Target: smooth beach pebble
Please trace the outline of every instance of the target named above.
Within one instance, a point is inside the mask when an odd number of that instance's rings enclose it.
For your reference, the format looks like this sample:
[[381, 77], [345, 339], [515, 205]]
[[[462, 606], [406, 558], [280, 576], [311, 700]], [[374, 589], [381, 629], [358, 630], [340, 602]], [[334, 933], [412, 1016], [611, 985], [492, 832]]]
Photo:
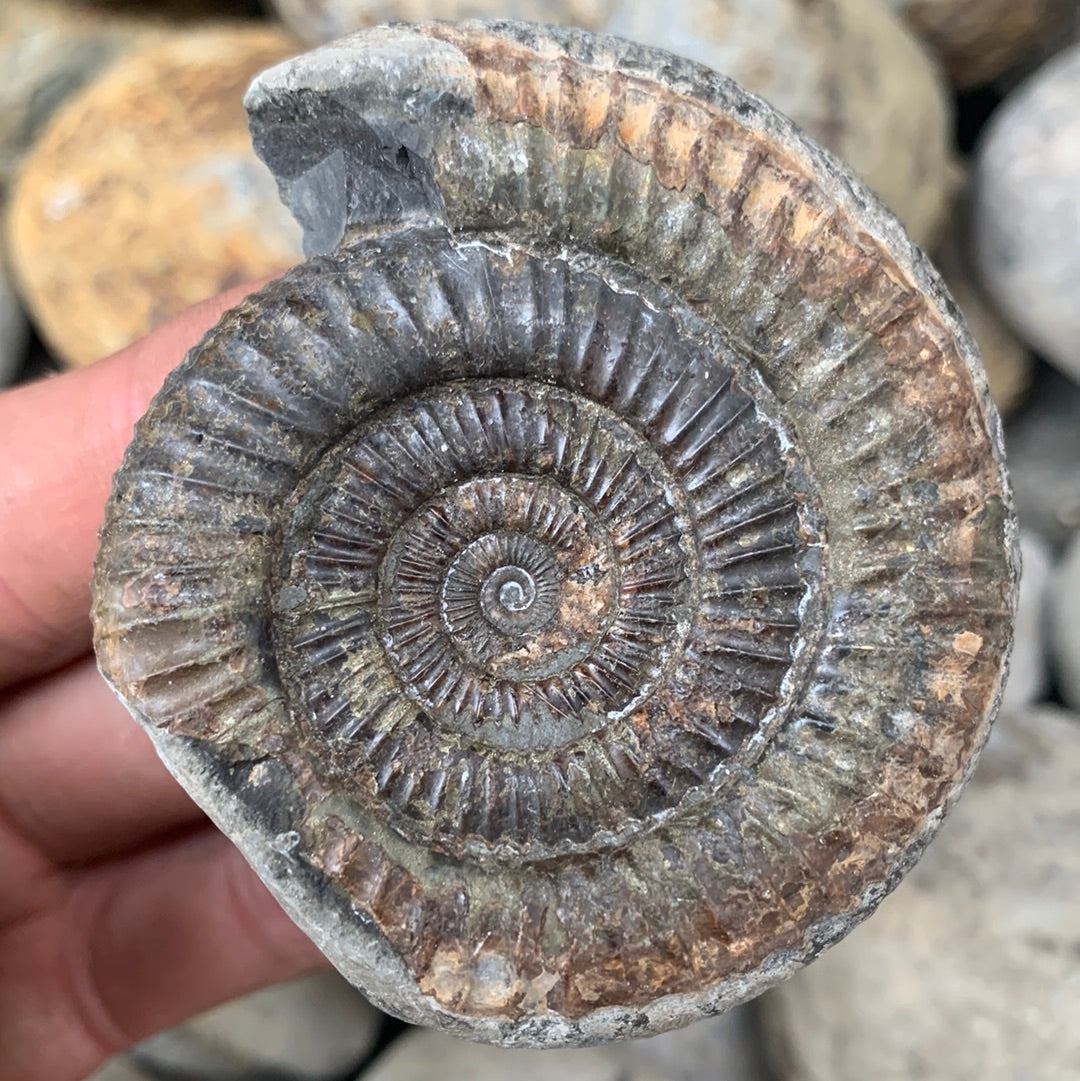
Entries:
[[967, 88], [988, 82], [1064, 31], [1074, 5], [1068, 0], [887, 0], [931, 46], [940, 58], [953, 84], [960, 88]]
[[0, 255], [0, 388], [4, 387], [16, 377], [24, 361], [28, 336], [28, 325], [18, 297], [9, 278], [2, 255]]
[[630, 1065], [611, 1048], [595, 1048], [549, 1051], [531, 1051], [481, 1046], [435, 1032], [415, 1032], [400, 1038], [363, 1073], [356, 1081], [421, 1081], [428, 1078], [444, 1078], [448, 1081], [509, 1081], [666, 1081], [663, 1074], [654, 1071], [646, 1064]]
[[226, 0], [173, 0], [143, 5], [92, 0], [4, 0], [0, 5], [0, 124], [0, 192], [11, 180], [19, 164], [57, 108], [125, 51], [138, 44], [163, 39], [166, 34], [212, 16], [220, 19], [236, 6]]
[[1051, 368], [1043, 367], [1028, 399], [1009, 421], [1005, 433], [1008, 460], [1019, 518], [1023, 526], [1049, 541], [1055, 550], [1062, 549], [1080, 528], [1080, 386]]
[[1055, 574], [1051, 596], [1051, 631], [1055, 669], [1063, 699], [1074, 709], [1080, 709], [1080, 534], [1076, 534]]
[[1080, 120], [1080, 44], [1057, 55], [1007, 99], [992, 118], [978, 150], [974, 186], [974, 241], [978, 272], [992, 297], [1023, 338], [1074, 380], [1080, 382]]
[[682, 1029], [641, 1040], [624, 1041], [612, 1048], [624, 1063], [627, 1072], [620, 1076], [620, 1081], [636, 1081], [641, 1075], [633, 1071], [652, 1072], [665, 1081], [768, 1081], [767, 1068], [760, 1045], [757, 1019], [758, 1005], [754, 1003], [733, 1009], [717, 1017], [707, 1019]]
[[299, 230], [279, 202], [274, 180], [251, 150], [242, 98], [254, 74], [297, 51], [296, 41], [282, 30], [250, 26], [187, 32], [128, 55], [59, 112], [26, 163], [11, 197], [9, 232], [13, 265], [32, 315], [43, 335], [62, 361], [80, 366], [118, 350], [178, 312], [233, 285], [280, 272], [300, 258]]

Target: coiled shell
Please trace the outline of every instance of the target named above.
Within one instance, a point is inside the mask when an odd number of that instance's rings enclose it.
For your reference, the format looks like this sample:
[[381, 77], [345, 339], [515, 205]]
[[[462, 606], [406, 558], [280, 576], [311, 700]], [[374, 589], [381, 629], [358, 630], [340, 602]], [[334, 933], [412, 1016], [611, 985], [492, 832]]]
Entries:
[[971, 343], [931, 268], [865, 188], [763, 104], [705, 68], [614, 39], [516, 24], [436, 24], [365, 32], [263, 74], [248, 95], [256, 143], [305, 229], [311, 259], [225, 317], [168, 381], [135, 435], [110, 502], [95, 581], [96, 644], [103, 669], [178, 774], [337, 966], [383, 1007], [405, 1018], [507, 1045], [577, 1044], [667, 1029], [751, 996], [803, 963], [865, 916], [918, 855], [967, 776], [1000, 692], [1015, 582], [1012, 519], [994, 415]]

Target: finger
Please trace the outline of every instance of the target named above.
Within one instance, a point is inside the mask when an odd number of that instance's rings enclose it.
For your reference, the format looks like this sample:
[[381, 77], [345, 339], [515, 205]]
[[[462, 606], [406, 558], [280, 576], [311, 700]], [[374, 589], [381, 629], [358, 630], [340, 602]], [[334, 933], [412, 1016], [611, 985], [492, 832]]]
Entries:
[[85, 1016], [99, 1024], [101, 1037], [112, 1040], [114, 1050], [179, 1022], [210, 1007], [256, 989], [329, 964], [310, 940], [291, 922], [237, 850], [217, 830], [205, 830], [163, 851], [154, 851], [90, 873], [72, 895], [70, 913], [83, 953], [76, 957]]
[[0, 954], [0, 1076], [25, 1081], [81, 1081], [106, 1058], [147, 1036], [220, 1003], [266, 985], [296, 977], [328, 964], [311, 942], [293, 925], [231, 844], [215, 830], [205, 829], [167, 847], [81, 874], [64, 907], [43, 913], [8, 937]]
[[99, 527], [113, 474], [118, 467], [134, 426], [165, 377], [220, 316], [257, 286], [248, 284], [201, 304], [118, 354], [98, 364], [0, 394], [0, 429], [5, 441], [5, 468], [0, 490], [0, 688], [60, 666], [89, 649], [89, 586]]
[[148, 737], [131, 718], [95, 668], [92, 658], [84, 658], [61, 672], [19, 688], [0, 707], [0, 807], [6, 820], [56, 865], [88, 863], [131, 850], [176, 829], [192, 826], [203, 815], [161, 764]]

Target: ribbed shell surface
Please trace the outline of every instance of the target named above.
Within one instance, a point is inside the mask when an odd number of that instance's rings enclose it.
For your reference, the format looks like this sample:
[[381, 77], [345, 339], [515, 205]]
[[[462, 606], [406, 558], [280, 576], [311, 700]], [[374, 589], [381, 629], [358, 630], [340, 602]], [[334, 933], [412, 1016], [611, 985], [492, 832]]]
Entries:
[[705, 68], [614, 39], [516, 24], [425, 25], [367, 31], [271, 70], [248, 95], [256, 144], [305, 230], [311, 259], [230, 312], [170, 377], [136, 432], [110, 501], [95, 580], [96, 643], [102, 668], [177, 774], [339, 968], [388, 1011], [479, 1039], [522, 1045], [578, 1044], [666, 1029], [748, 998], [806, 961], [864, 917], [913, 862], [968, 776], [1000, 695], [1015, 589], [1014, 527], [996, 420], [973, 347], [937, 277], [870, 193], [779, 116]]

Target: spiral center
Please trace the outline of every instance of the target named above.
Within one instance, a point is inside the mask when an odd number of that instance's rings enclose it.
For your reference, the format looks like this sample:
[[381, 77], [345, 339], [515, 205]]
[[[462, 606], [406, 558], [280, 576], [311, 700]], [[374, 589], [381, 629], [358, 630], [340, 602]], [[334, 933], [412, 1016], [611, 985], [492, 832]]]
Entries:
[[530, 606], [535, 596], [535, 589], [534, 584], [529, 576], [525, 573], [526, 582], [509, 581], [504, 583], [499, 590], [499, 600], [504, 607], [515, 612], [520, 611]]
[[501, 631], [508, 632], [520, 629], [522, 624], [528, 622], [537, 597], [537, 586], [534, 577], [524, 567], [509, 565], [496, 568], [484, 581], [481, 592], [481, 607], [487, 621]]

